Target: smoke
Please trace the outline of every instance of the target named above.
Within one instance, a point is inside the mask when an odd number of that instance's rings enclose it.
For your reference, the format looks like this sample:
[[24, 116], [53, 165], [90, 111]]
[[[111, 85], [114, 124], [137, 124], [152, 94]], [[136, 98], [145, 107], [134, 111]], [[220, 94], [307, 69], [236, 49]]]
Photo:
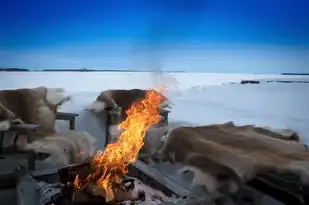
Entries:
[[180, 46], [182, 42], [192, 37], [198, 28], [201, 27], [201, 19], [208, 5], [208, 0], [180, 0], [176, 1], [172, 0], [157, 0], [152, 2], [149, 12], [150, 14], [147, 20], [147, 26], [144, 32], [133, 47], [133, 54], [140, 64], [138, 67], [151, 72], [154, 85], [176, 83], [174, 78], [163, 71], [170, 70], [179, 70], [179, 68], [166, 68], [164, 61], [168, 60], [168, 56]]

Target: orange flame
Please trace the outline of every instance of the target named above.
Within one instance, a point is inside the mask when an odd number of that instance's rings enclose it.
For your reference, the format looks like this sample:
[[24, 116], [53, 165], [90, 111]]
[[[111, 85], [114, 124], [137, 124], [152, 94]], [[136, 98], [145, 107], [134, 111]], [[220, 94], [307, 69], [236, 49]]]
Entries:
[[159, 122], [161, 118], [160, 114], [159, 107], [165, 97], [159, 92], [155, 90], [150, 90], [146, 92], [146, 97], [142, 100], [133, 104], [126, 112], [128, 116], [125, 121], [119, 124], [119, 128], [125, 130], [119, 137], [118, 141], [112, 144], [108, 144], [104, 152], [100, 151], [93, 159], [91, 164], [95, 172], [88, 176], [84, 182], [82, 183], [77, 175], [74, 182], [75, 187], [77, 190], [81, 189], [87, 185], [87, 183], [96, 179], [97, 185], [105, 191], [105, 197], [106, 201], [110, 201], [114, 199], [114, 195], [112, 189], [114, 183], [121, 183], [123, 177], [127, 172], [128, 165], [136, 161], [139, 152], [143, 145], [143, 141], [147, 130], [150, 126]]

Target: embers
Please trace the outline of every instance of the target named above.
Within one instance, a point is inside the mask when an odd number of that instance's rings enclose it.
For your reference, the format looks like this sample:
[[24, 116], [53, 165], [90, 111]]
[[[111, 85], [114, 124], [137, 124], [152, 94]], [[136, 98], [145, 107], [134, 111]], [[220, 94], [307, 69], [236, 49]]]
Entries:
[[[121, 182], [123, 183], [113, 184], [113, 191], [116, 196], [117, 200], [107, 203], [105, 202], [104, 191], [98, 187], [94, 181], [93, 182], [88, 190], [85, 188], [79, 191], [74, 191], [73, 181], [74, 181], [76, 175], [79, 175], [82, 180], [90, 174], [93, 171], [89, 165], [89, 163], [85, 163], [64, 168], [58, 171], [60, 182], [64, 184], [67, 184], [66, 189], [67, 195], [71, 202], [62, 205], [81, 205], [85, 204], [90, 205], [101, 204], [99, 205], [110, 204], [120, 204], [124, 205], [131, 204], [163, 204], [161, 202], [174, 201], [176, 197], [167, 197], [176, 193], [165, 187], [166, 185], [158, 182], [163, 180], [157, 180], [152, 177], [155, 174], [148, 173], [145, 167], [142, 172], [140, 166], [140, 161], [138, 164], [138, 168], [134, 166], [130, 166], [128, 176], [124, 176]], [[169, 183], [167, 179], [164, 180], [164, 183]], [[156, 177], [160, 176], [157, 172]], [[127, 196], [127, 200], [123, 198]], [[54, 204], [61, 205], [56, 203]]]
[[67, 183], [63, 191], [63, 198], [54, 204], [61, 205], [103, 205], [108, 204], [123, 205], [127, 205], [140, 204], [138, 205], [147, 204], [161, 204], [162, 202], [166, 202], [175, 200], [175, 197], [168, 197], [160, 191], [154, 189], [143, 183], [137, 178], [125, 178], [122, 184], [115, 185], [113, 188], [115, 198], [116, 199], [107, 203], [104, 196], [105, 192], [93, 183], [90, 183], [88, 187], [80, 191], [75, 191], [72, 183]]
[[[113, 184], [110, 191], [112, 191], [114, 196], [112, 201], [105, 200], [110, 204], [114, 204], [119, 202], [131, 200], [130, 201], [144, 200], [145, 198], [145, 194], [144, 190], [138, 189], [137, 185], [136, 187], [135, 179], [131, 178], [127, 179], [125, 179], [121, 182], [123, 183]], [[105, 191], [94, 183], [89, 183], [89, 184], [83, 191], [88, 193], [94, 196], [100, 196], [105, 199], [107, 194]]]

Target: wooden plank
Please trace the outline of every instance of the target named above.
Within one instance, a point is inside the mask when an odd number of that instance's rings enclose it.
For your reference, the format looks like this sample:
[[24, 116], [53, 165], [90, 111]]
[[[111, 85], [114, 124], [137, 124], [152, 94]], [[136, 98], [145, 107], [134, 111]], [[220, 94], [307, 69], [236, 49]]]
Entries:
[[160, 112], [160, 114], [166, 114], [170, 113], [170, 111], [165, 109], [161, 109]]
[[[6, 136], [5, 134], [10, 132], [14, 132], [18, 134], [19, 135], [26, 135], [26, 136], [32, 133], [34, 133], [39, 126], [38, 125], [30, 124], [13, 124], [8, 131], [1, 131], [0, 134], [0, 151], [1, 155], [3, 152], [8, 152], [12, 153], [14, 149], [14, 145], [15, 141], [13, 143], [9, 148], [3, 148], [4, 144], [3, 144], [5, 136]], [[16, 137], [15, 139], [17, 139]]]
[[70, 130], [75, 130], [75, 118], [80, 115], [76, 113], [69, 113], [61, 112], [57, 112], [56, 119], [58, 120], [62, 120], [69, 121], [69, 126]]
[[17, 184], [18, 180], [21, 176], [25, 175], [26, 171], [26, 169], [22, 166], [11, 173], [1, 174], [0, 177], [0, 188], [6, 188], [15, 187]]
[[182, 197], [190, 195], [191, 191], [180, 185], [164, 175], [156, 169], [151, 167], [150, 167], [141, 161], [137, 160], [136, 162], [132, 164], [133, 167], [140, 170], [143, 173], [154, 180], [158, 183], [162, 184], [161, 185], [166, 187], [179, 196]]
[[293, 190], [295, 191], [294, 193], [287, 190], [284, 186], [279, 189], [277, 186], [274, 186], [266, 180], [261, 177], [258, 177], [254, 179], [247, 183], [248, 186], [253, 188], [265, 194], [270, 196], [279, 201], [287, 205], [301, 205], [303, 204], [301, 200], [301, 193], [297, 193], [297, 190]]
[[2, 150], [1, 157], [5, 158], [9, 157], [18, 158], [26, 158], [28, 163], [28, 165], [27, 165], [29, 170], [35, 170], [35, 166], [36, 154], [33, 150], [31, 150], [15, 151], [17, 150], [13, 148], [15, 147], [9, 147]]
[[76, 113], [57, 112], [56, 119], [59, 120], [73, 120], [78, 116], [80, 115]]
[[9, 130], [7, 131], [18, 132], [18, 134], [28, 134], [32, 132], [35, 132], [36, 130], [39, 126], [40, 125], [28, 124], [13, 124]]
[[256, 177], [260, 180], [262, 180], [269, 184], [288, 192], [302, 194], [309, 194], [309, 190], [308, 189], [304, 189], [303, 185], [301, 182], [300, 178], [295, 175], [279, 175], [271, 173], [264, 173]]

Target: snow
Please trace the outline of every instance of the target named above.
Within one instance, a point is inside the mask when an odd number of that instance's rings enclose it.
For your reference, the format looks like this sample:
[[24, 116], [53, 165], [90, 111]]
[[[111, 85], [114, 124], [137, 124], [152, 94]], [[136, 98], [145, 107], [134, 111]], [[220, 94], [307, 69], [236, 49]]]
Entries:
[[81, 114], [77, 121], [77, 130], [85, 130], [100, 140], [101, 133], [104, 132], [100, 125], [99, 121], [83, 111], [85, 107], [95, 100], [97, 96], [102, 90], [109, 89], [152, 88], [156, 85], [165, 84], [169, 84], [169, 90], [168, 94], [173, 104], [169, 119], [173, 123], [193, 124], [198, 125], [213, 123], [220, 123], [228, 121], [233, 121], [237, 124], [255, 124], [261, 126], [270, 126], [274, 128], [289, 128], [298, 132], [305, 143], [309, 144], [309, 111], [308, 107], [309, 103], [309, 84], [294, 83], [290, 84], [273, 83], [251, 84], [242, 85], [238, 84], [241, 80], [264, 79], [262, 80], [285, 79], [296, 79], [300, 81], [309, 80], [307, 76], [268, 75], [258, 74], [238, 74], [194, 73], [174, 73], [164, 74], [160, 73], [108, 72], [0, 72], [0, 89], [10, 89], [41, 86], [54, 87], [62, 87], [73, 96], [73, 100], [62, 107], [62, 111], [72, 112], [76, 112]]

